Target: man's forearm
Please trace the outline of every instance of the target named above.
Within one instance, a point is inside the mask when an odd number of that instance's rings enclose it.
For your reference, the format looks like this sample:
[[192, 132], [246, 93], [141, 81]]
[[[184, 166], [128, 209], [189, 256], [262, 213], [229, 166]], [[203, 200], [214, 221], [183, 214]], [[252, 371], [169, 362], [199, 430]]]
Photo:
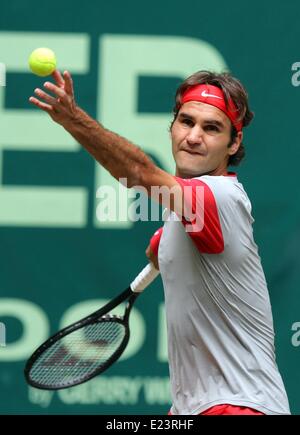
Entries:
[[[138, 147], [131, 143], [126, 139], [106, 129], [76, 105], [72, 78], [69, 72], [65, 70], [63, 77], [57, 69], [53, 73], [55, 84], [48, 81], [44, 83], [44, 88], [52, 94], [50, 94], [41, 89], [35, 88], [35, 95], [38, 97], [30, 96], [29, 101], [37, 107], [48, 113], [52, 120], [63, 126], [93, 157], [117, 179], [126, 178], [127, 187], [140, 186], [144, 187], [152, 198], [160, 202], [173, 210], [178, 209], [180, 213], [182, 206], [182, 193], [181, 188], [174, 177], [154, 164], [148, 156]], [[179, 193], [180, 208], [177, 207], [173, 200], [164, 199], [164, 195], [154, 189], [152, 189], [154, 186], [171, 189], [175, 188]]]
[[106, 129], [100, 124], [81, 109], [76, 107], [76, 112], [73, 121], [63, 126], [92, 156], [116, 178], [127, 178], [127, 186], [131, 187], [139, 184], [140, 174], [144, 171], [153, 171], [157, 168], [150, 159], [141, 149], [122, 137]]

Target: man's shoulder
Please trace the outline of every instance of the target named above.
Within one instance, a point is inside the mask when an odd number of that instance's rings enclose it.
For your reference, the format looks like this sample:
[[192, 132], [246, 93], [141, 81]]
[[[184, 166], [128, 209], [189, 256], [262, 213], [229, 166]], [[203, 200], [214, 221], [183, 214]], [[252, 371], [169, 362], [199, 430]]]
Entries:
[[237, 177], [225, 176], [218, 176], [203, 175], [203, 176], [194, 178], [195, 180], [199, 180], [207, 186], [212, 193], [219, 207], [223, 204], [227, 206], [231, 203], [232, 205], [247, 204], [247, 208], [251, 210], [251, 204], [247, 194], [242, 184], [238, 181]]
[[193, 178], [193, 180], [199, 180], [199, 181], [204, 183], [213, 190], [216, 190], [225, 193], [236, 192], [236, 193], [240, 192], [244, 192], [245, 193], [243, 186], [239, 182], [236, 176], [218, 176], [204, 175], [202, 176]]

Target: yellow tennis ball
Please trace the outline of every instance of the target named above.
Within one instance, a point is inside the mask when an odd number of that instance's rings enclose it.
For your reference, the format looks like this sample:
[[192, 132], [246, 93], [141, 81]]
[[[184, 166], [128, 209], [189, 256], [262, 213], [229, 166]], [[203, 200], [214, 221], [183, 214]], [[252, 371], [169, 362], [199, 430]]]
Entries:
[[55, 53], [51, 49], [47, 48], [36, 48], [31, 54], [29, 58], [29, 66], [32, 72], [37, 75], [43, 77], [50, 75], [56, 68], [56, 60]]

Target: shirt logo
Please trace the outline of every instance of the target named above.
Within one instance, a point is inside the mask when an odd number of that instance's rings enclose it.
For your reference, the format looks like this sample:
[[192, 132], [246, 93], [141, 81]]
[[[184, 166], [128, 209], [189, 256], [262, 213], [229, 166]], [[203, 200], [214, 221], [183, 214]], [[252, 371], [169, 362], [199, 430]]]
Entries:
[[203, 92], [202, 90], [201, 96], [206, 97], [210, 97], [215, 98], [222, 99], [221, 97], [211, 94], [206, 93], [205, 89]]

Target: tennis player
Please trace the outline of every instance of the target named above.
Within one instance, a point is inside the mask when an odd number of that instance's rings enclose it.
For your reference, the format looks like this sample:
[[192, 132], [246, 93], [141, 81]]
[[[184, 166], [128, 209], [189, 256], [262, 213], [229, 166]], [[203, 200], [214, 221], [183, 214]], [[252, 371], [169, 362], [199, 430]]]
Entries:
[[[245, 191], [236, 174], [228, 171], [228, 166], [238, 165], [244, 157], [243, 130], [252, 120], [253, 114], [249, 109], [247, 94], [241, 83], [229, 74], [217, 74], [206, 71], [197, 72], [185, 80], [177, 90], [173, 121], [170, 128], [173, 154], [176, 164], [176, 176], [159, 169], [142, 150], [126, 139], [108, 130], [78, 107], [75, 101], [71, 74], [65, 70], [63, 76], [56, 70], [53, 75], [56, 83], [46, 82], [43, 89], [37, 89], [29, 101], [49, 114], [54, 121], [60, 124], [103, 166], [117, 179], [126, 178], [128, 187], [141, 186], [167, 207], [167, 216], [163, 227], [155, 233], [146, 252], [161, 273], [165, 293], [172, 402], [171, 415], [237, 415], [290, 414], [287, 396], [275, 359], [273, 320], [267, 286], [252, 228], [251, 204]], [[153, 186], [165, 187], [173, 192], [168, 203], [153, 193]]]

